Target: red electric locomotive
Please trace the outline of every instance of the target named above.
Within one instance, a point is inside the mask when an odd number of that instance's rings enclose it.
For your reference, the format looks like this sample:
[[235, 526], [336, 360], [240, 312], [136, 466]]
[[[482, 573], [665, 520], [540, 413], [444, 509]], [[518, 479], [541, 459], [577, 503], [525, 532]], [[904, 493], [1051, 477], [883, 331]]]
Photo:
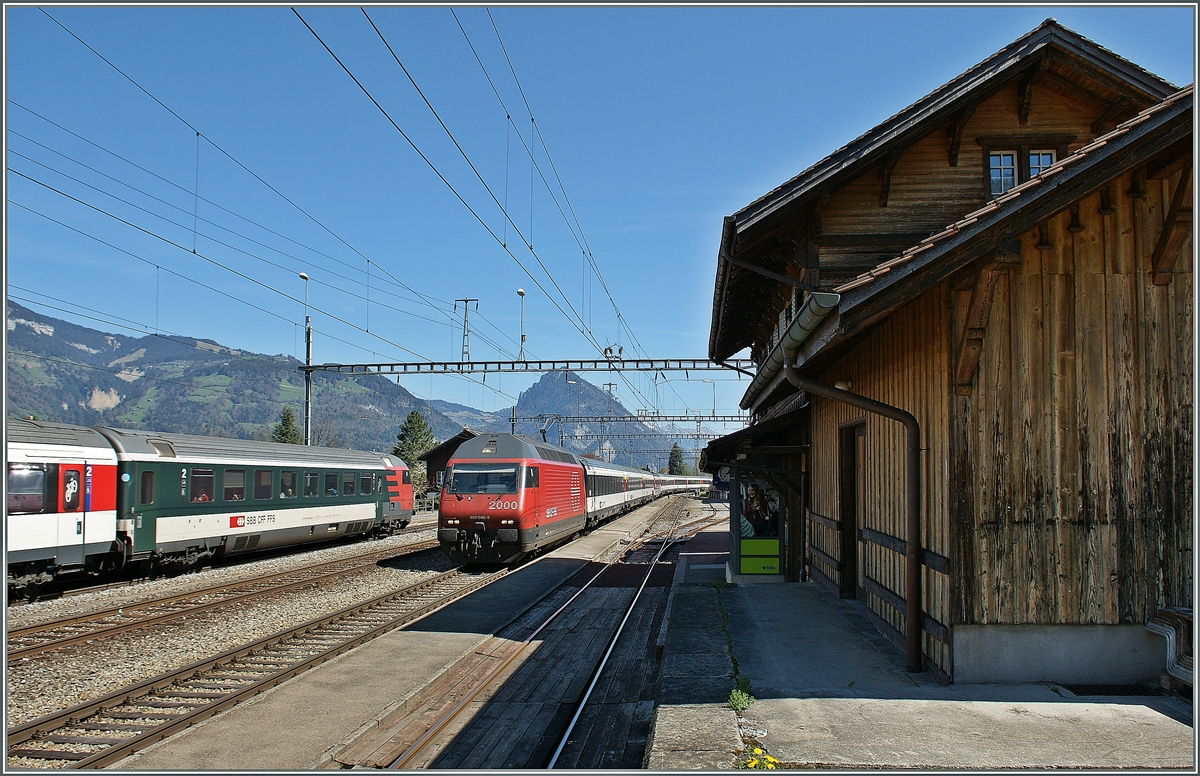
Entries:
[[587, 526], [583, 465], [570, 452], [516, 436], [501, 434], [480, 436], [464, 442], [450, 459], [440, 500], [438, 538], [446, 554], [456, 562], [511, 563], [531, 551], [566, 539]]

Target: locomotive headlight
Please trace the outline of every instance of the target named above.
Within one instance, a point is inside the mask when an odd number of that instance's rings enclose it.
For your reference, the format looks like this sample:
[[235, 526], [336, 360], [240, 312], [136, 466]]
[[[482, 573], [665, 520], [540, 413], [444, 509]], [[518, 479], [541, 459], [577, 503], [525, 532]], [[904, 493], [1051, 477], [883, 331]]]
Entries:
[[445, 521], [447, 525], [457, 525], [460, 523], [459, 519], [448, 519]]
[[516, 522], [515, 521], [511, 519], [505, 519], [500, 521], [502, 526], [503, 525], [512, 525]]

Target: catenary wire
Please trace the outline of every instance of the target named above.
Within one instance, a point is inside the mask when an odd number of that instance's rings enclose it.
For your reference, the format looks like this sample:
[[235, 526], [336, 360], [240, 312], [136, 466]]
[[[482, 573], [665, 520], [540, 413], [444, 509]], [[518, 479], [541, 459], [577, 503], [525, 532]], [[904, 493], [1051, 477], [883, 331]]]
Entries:
[[[420, 297], [424, 298], [424, 295], [407, 286], [385, 268], [374, 262], [276, 188], [177, 113], [117, 66], [44, 9], [39, 9], [54, 23], [156, 103], [227, 158], [270, 190], [338, 241], [378, 270], [390, 280]], [[483, 319], [499, 330], [489, 319]], [[441, 308], [437, 308], [442, 314], [448, 314]]]
[[[107, 211], [12, 169], [8, 168], [10, 172], [57, 193], [88, 208], [96, 211], [145, 234], [214, 265], [289, 300], [300, 304], [301, 300], [266, 283], [237, 270], [201, 253], [190, 250], [164, 236], [158, 234]], [[430, 360], [414, 351], [331, 313], [312, 304], [308, 304], [309, 309], [314, 310], [335, 321], [375, 338], [401, 351], [425, 360]], [[483, 382], [459, 373], [457, 376], [488, 388], [508, 398], [515, 398]]]

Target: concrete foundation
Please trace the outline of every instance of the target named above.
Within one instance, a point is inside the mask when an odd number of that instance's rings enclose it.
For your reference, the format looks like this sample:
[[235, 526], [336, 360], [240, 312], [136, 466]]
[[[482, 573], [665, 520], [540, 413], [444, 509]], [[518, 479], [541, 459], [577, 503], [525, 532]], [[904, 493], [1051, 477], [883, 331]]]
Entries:
[[1063, 684], [1112, 684], [1157, 683], [1157, 678], [1166, 665], [1166, 640], [1137, 624], [1114, 625], [953, 625], [953, 678], [955, 683], [1005, 682], [1055, 682]]

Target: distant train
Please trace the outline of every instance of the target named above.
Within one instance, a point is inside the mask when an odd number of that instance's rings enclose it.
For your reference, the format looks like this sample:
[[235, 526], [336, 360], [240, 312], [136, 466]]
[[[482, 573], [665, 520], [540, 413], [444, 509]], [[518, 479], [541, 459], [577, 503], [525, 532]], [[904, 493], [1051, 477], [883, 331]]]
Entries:
[[562, 448], [507, 434], [481, 435], [463, 443], [450, 459], [440, 499], [437, 539], [451, 561], [471, 563], [512, 563], [529, 554], [561, 542], [612, 517], [670, 493], [707, 491], [711, 485], [711, 475], [685, 477], [659, 474], [579, 457]]
[[7, 428], [6, 551], [10, 591], [48, 582], [63, 574], [80, 571], [97, 574], [141, 563], [149, 571], [156, 567], [187, 566], [207, 558], [353, 536], [390, 533], [408, 524], [414, 509], [409, 467], [395, 456], [340, 449], [8, 419]]

